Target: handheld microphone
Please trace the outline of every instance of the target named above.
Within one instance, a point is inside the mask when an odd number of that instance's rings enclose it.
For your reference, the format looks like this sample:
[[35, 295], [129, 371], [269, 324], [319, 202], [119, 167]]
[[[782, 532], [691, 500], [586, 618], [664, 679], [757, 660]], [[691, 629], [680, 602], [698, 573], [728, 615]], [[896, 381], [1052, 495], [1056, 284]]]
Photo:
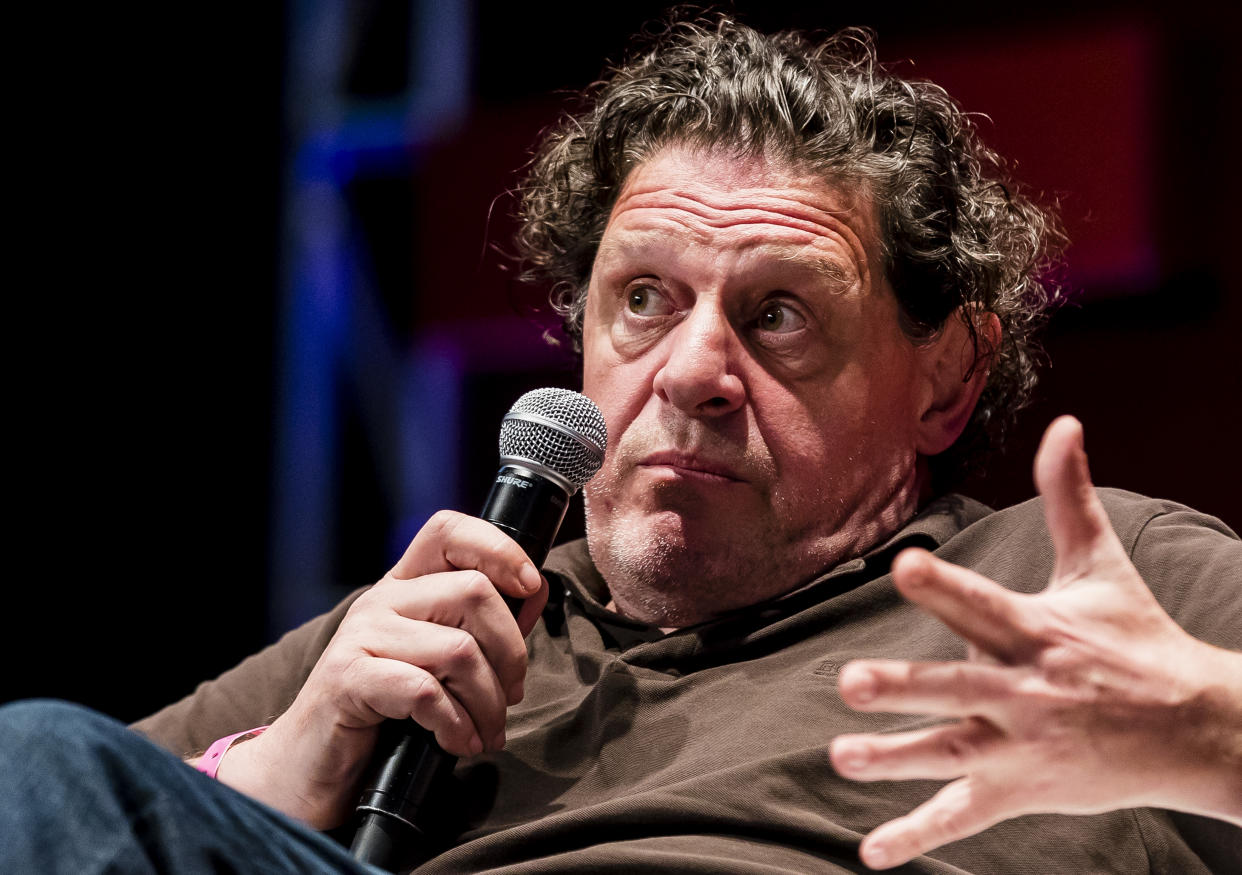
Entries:
[[[500, 466], [480, 517], [502, 529], [520, 545], [537, 568], [541, 568], [564, 518], [571, 496], [595, 475], [602, 464], [607, 442], [606, 424], [600, 410], [585, 396], [566, 389], [542, 388], [521, 395], [503, 419], [500, 434]], [[424, 861], [427, 836], [419, 814], [432, 788], [455, 767], [457, 758], [443, 751], [434, 740], [434, 735], [411, 720], [387, 721], [382, 727], [370, 774], [356, 809], [360, 821], [350, 849], [355, 858], [392, 871], [404, 871]], [[516, 616], [522, 600], [505, 597], [505, 601]]]

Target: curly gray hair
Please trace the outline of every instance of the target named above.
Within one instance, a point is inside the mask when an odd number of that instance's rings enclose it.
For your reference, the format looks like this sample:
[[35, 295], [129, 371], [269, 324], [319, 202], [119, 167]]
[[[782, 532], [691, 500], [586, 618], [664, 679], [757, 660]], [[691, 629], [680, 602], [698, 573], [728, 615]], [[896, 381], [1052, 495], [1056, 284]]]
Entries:
[[[951, 317], [963, 319], [974, 344], [977, 362], [990, 369], [986, 387], [963, 434], [950, 449], [930, 460], [934, 489], [944, 492], [977, 467], [1000, 442], [1015, 413], [1031, 398], [1039, 355], [1034, 335], [1059, 292], [1048, 276], [1064, 239], [1054, 216], [1020, 193], [999, 157], [980, 142], [973, 122], [941, 88], [929, 82], [901, 80], [879, 66], [871, 32], [852, 28], [822, 39], [794, 31], [765, 35], [722, 14], [712, 19], [674, 20], [659, 31], [641, 36], [630, 58], [584, 92], [585, 108], [547, 131], [520, 191], [518, 248], [524, 264], [523, 279], [551, 284], [553, 302], [576, 349], [580, 351], [583, 313], [594, 257], [614, 203], [630, 171], [669, 144], [731, 149], [774, 157], [840, 185], [866, 188], [876, 207], [887, 276], [901, 306], [903, 329], [915, 343], [935, 335]], [[995, 313], [1002, 329], [999, 345], [977, 330], [981, 313]]]

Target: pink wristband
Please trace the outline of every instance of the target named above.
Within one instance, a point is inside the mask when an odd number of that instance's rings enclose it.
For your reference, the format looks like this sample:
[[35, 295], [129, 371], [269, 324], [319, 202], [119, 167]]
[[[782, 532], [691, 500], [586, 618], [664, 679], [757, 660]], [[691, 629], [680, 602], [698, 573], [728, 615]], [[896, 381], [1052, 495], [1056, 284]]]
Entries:
[[212, 743], [204, 754], [198, 761], [194, 768], [211, 778], [215, 779], [221, 761], [224, 755], [233, 743], [244, 736], [258, 735], [264, 732], [269, 726], [264, 726], [231, 734], [221, 738]]

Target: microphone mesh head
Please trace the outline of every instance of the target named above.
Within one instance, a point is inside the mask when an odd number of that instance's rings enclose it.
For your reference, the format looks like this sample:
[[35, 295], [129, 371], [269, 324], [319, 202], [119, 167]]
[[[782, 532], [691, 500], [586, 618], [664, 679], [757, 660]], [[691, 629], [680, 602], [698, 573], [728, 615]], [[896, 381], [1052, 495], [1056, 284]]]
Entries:
[[602, 414], [592, 401], [580, 393], [560, 388], [543, 388], [527, 392], [516, 401], [502, 422], [499, 442], [501, 462], [528, 462], [547, 469], [569, 482], [573, 489], [580, 488], [594, 476], [602, 464], [607, 442], [606, 424]]

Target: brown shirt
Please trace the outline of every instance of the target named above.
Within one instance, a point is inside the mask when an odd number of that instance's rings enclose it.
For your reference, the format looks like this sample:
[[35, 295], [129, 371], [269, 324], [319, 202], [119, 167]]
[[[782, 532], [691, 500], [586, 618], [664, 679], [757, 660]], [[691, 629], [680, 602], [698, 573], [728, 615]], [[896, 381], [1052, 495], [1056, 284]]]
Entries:
[[[454, 837], [420, 872], [506, 871], [858, 872], [857, 843], [866, 832], [927, 799], [942, 782], [855, 783], [836, 776], [827, 758], [828, 743], [837, 733], [911, 728], [932, 722], [924, 718], [853, 712], [838, 699], [835, 676], [844, 663], [859, 656], [938, 660], [964, 658], [965, 645], [937, 621], [903, 601], [892, 586], [887, 567], [898, 549], [917, 544], [1024, 593], [1045, 587], [1054, 558], [1037, 501], [994, 513], [970, 499], [950, 495], [935, 502], [887, 543], [785, 596], [718, 620], [668, 635], [605, 610], [608, 594], [580, 541], [556, 549], [545, 566], [554, 591], [542, 621], [529, 637], [530, 664], [524, 701], [510, 710], [504, 751], [462, 761], [443, 797], [444, 834]], [[1088, 817], [1045, 815], [1020, 817], [917, 859], [904, 872], [1241, 872], [1242, 830], [1203, 818], [1141, 808]], [[1242, 650], [1242, 542], [1221, 522], [1174, 504], [1101, 489], [1115, 530], [1164, 607], [1189, 633], [1218, 646]], [[181, 701], [135, 726], [179, 755], [195, 753], [223, 734], [269, 721], [289, 705], [356, 594], [332, 612], [309, 623]]]

